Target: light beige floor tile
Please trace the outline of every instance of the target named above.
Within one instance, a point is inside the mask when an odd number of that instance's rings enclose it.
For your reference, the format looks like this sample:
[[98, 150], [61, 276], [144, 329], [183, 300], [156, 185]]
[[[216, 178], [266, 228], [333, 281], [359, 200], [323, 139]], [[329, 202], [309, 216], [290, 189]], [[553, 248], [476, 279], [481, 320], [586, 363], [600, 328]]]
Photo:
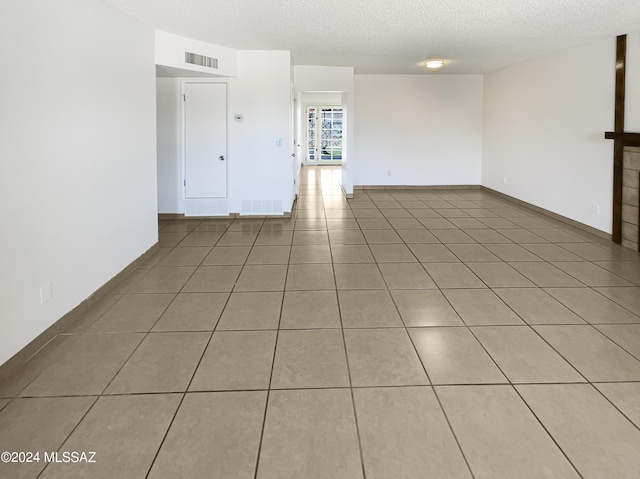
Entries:
[[498, 287], [528, 287], [535, 285], [521, 274], [506, 263], [467, 263], [467, 265], [479, 278], [491, 288]]
[[328, 244], [329, 239], [327, 231], [318, 231], [300, 230], [296, 230], [293, 235], [293, 245], [325, 244], [324, 245]]
[[554, 265], [586, 284], [590, 286], [633, 286], [633, 284], [594, 264], [585, 261], [579, 262], [553, 262]]
[[162, 228], [162, 232], [189, 232], [194, 230], [201, 222], [201, 220], [174, 220], [169, 223]]
[[[486, 225], [477, 219], [469, 217], [462, 217], [458, 218], [448, 218], [450, 222], [457, 226], [457, 227], [465, 230], [468, 234], [476, 239], [474, 235], [468, 230], [484, 229], [484, 230], [488, 229]], [[469, 214], [466, 210], [465, 214]]]
[[528, 324], [585, 324], [583, 320], [543, 290], [536, 288], [508, 288], [504, 289], [494, 289], [493, 291]]
[[629, 325], [599, 325], [595, 327], [613, 341], [640, 360], [640, 324], [631, 324]]
[[267, 229], [263, 228], [257, 237], [254, 244], [257, 246], [273, 245], [290, 246], [293, 240], [293, 235], [294, 233], [292, 229]]
[[153, 331], [213, 331], [216, 325], [229, 296], [229, 293], [180, 293], [176, 297], [153, 327]]
[[216, 246], [229, 246], [250, 245], [254, 244], [258, 235], [258, 231], [232, 231], [231, 229], [235, 225], [232, 225], [229, 230], [224, 233], [221, 237], [216, 244]]
[[365, 238], [360, 230], [350, 229], [339, 230], [330, 230], [329, 235], [330, 241], [332, 246], [338, 244], [346, 244], [344, 245], [358, 244], [362, 245], [366, 244]]
[[204, 265], [243, 265], [245, 262], [251, 249], [251, 246], [247, 245], [245, 246], [217, 246], [211, 249], [211, 251], [205, 258], [202, 263]]
[[31, 382], [50, 366], [63, 358], [72, 345], [80, 336], [74, 335], [57, 335], [33, 356], [22, 365], [14, 371], [8, 371], [4, 373], [0, 379], [0, 397], [15, 397]]
[[436, 289], [435, 283], [427, 273], [422, 265], [418, 263], [383, 263], [378, 265], [385, 282], [389, 289]]
[[220, 232], [208, 231], [192, 231], [179, 243], [178, 247], [195, 247], [197, 246], [210, 247], [216, 244], [224, 234]]
[[535, 330], [539, 332], [546, 341], [564, 357], [582, 374], [591, 382], [624, 381], [640, 381], [640, 362], [590, 326], [584, 326], [534, 326]]
[[75, 319], [65, 324], [61, 324], [60, 327], [59, 332], [66, 333], [77, 333], [87, 331], [95, 322], [99, 318], [107, 311], [113, 307], [124, 296], [121, 294], [106, 294], [97, 300], [84, 311], [79, 314]]
[[391, 293], [403, 321], [407, 327], [446, 326], [464, 326], [464, 323], [442, 294], [442, 293], [436, 290], [396, 290]]
[[291, 251], [291, 246], [254, 246], [251, 251], [247, 259], [246, 264], [250, 265], [263, 264], [288, 264]]
[[496, 229], [513, 228], [518, 227], [515, 223], [503, 218], [496, 217], [497, 215], [487, 210], [482, 210], [484, 214], [489, 214], [494, 215], [494, 217], [488, 216], [478, 216], [479, 220], [488, 227]]
[[291, 257], [289, 262], [292, 264], [319, 263], [332, 263], [330, 247], [327, 245], [298, 245], [291, 248]]
[[[425, 230], [424, 226], [419, 222], [415, 219], [410, 217], [398, 217], [394, 218], [389, 216], [389, 222], [395, 230]], [[403, 212], [408, 215], [405, 209], [399, 209], [394, 211]]]
[[397, 388], [378, 388], [354, 389], [354, 396], [365, 470], [367, 477], [378, 478], [414, 479], [419, 477], [432, 478], [459, 478], [472, 477], [432, 390], [426, 387], [417, 387]]
[[195, 231], [223, 232], [224, 232], [229, 228], [233, 221], [218, 219], [203, 220], [194, 230]]
[[500, 261], [501, 260], [482, 245], [476, 244], [450, 244], [446, 246], [463, 262], [483, 262], [487, 261], [492, 262]]
[[[516, 243], [522, 244], [545, 243], [548, 241], [543, 238], [530, 232], [529, 230], [521, 228], [514, 229], [500, 229], [499, 232], [506, 237]], [[515, 219], [510, 220], [517, 223]]]
[[146, 332], [150, 330], [174, 298], [175, 294], [126, 294], [110, 309], [87, 330], [90, 332]]
[[370, 247], [373, 255], [377, 263], [394, 263], [417, 262], [416, 258], [406, 245], [402, 244], [372, 244]]
[[597, 291], [635, 314], [640, 316], [640, 287], [621, 288], [609, 287], [595, 289]]
[[285, 280], [287, 273], [287, 265], [246, 265], [243, 268], [237, 281], [234, 291], [283, 291]]
[[612, 323], [635, 323], [640, 322], [640, 317], [634, 315], [609, 299], [595, 291], [589, 288], [555, 288], [545, 290], [577, 314], [586, 321], [593, 324]]
[[520, 245], [514, 244], [490, 244], [485, 246], [486, 248], [504, 261], [541, 261], [541, 258], [528, 251]]
[[389, 230], [393, 229], [390, 223], [386, 219], [382, 218], [358, 218], [357, 222], [361, 230], [369, 230], [373, 229], [378, 230]]
[[527, 244], [521, 245], [525, 248], [546, 261], [581, 261], [581, 258], [558, 245], [547, 243], [538, 243], [536, 244]]
[[281, 319], [280, 328], [287, 329], [328, 328], [340, 328], [340, 316], [337, 299], [335, 291], [286, 291], [284, 297]]
[[80, 336], [68, 347], [62, 356], [58, 359], [27, 387], [22, 391], [21, 396], [90, 395], [100, 394], [120, 369], [144, 337], [143, 333], [104, 333]]
[[386, 244], [403, 243], [403, 242], [399, 235], [393, 230], [389, 229], [390, 230], [363, 230], [364, 236], [368, 244]]
[[497, 296], [491, 290], [485, 289], [450, 289], [443, 291], [445, 295], [460, 316], [467, 325], [522, 325], [523, 321]]
[[199, 365], [189, 389], [191, 391], [238, 390], [267, 389], [269, 385], [277, 331], [216, 331]]
[[350, 328], [398, 327], [404, 327], [402, 322], [391, 297], [388, 292], [384, 291], [370, 290], [364, 290], [356, 291], [346, 290], [339, 292], [339, 301], [343, 328]]
[[454, 328], [423, 328], [417, 329], [411, 328], [409, 332], [412, 340], [430, 379], [433, 384], [472, 384], [507, 383], [506, 379], [486, 352], [467, 328], [458, 327]]
[[461, 230], [457, 229], [448, 229], [438, 230], [432, 230], [432, 232], [440, 241], [446, 245], [451, 244], [476, 244], [476, 241], [470, 236]]
[[88, 477], [95, 478], [132, 477], [144, 477], [151, 466], [180, 400], [180, 395], [174, 394], [136, 395], [101, 397], [82, 421], [61, 449], [68, 451], [96, 451], [95, 463], [64, 463], [50, 464], [41, 477], [50, 478]]
[[368, 245], [352, 245], [332, 244], [331, 249], [332, 258], [334, 263], [374, 263], [375, 261]]
[[288, 268], [286, 286], [286, 290], [336, 290], [333, 269], [331, 264], [291, 264]]
[[640, 383], [604, 383], [594, 384], [620, 411], [638, 427], [640, 427]]
[[[486, 226], [482, 225], [485, 229], [471, 229], [465, 230], [466, 234], [473, 238], [476, 241], [481, 244], [500, 244], [511, 243], [511, 241], [497, 231], [492, 229], [486, 229]], [[456, 222], [452, 220], [452, 222]]]
[[182, 292], [229, 292], [233, 289], [241, 269], [241, 266], [234, 266], [223, 265], [219, 266], [201, 266], [195, 271], [193, 275], [185, 285]]
[[164, 257], [158, 264], [160, 266], [198, 266], [209, 253], [212, 249], [208, 247], [179, 247], [173, 249], [167, 254]]
[[598, 261], [593, 263], [637, 285], [640, 285], [640, 269], [636, 261]]
[[10, 401], [11, 403], [11, 399], [0, 399], [0, 410], [1, 412], [3, 408], [8, 405]]
[[0, 463], [0, 476], [8, 478], [22, 478], [37, 477], [39, 472], [46, 466], [43, 455], [45, 451], [50, 452], [57, 451], [97, 398], [94, 397], [34, 398], [15, 399], [11, 404], [0, 411], [0, 451], [7, 452], [39, 453], [39, 461], [18, 463]]
[[475, 478], [481, 479], [540, 478], [576, 478], [580, 477], [511, 386], [444, 386], [436, 387], [436, 392]]
[[195, 270], [195, 267], [154, 267], [145, 275], [133, 284], [128, 291], [132, 293], [176, 293], [180, 291]]
[[422, 263], [428, 273], [439, 287], [443, 289], [452, 288], [485, 288], [487, 287], [464, 263]]
[[409, 247], [419, 261], [425, 263], [456, 263], [460, 261], [447, 247], [441, 244], [410, 244]]
[[309, 330], [283, 331], [279, 333], [273, 370], [271, 389], [306, 388], [349, 387], [349, 381], [342, 332], [338, 329], [327, 329], [323, 330]]
[[528, 326], [510, 326], [506, 327], [474, 327], [472, 331], [504, 373], [512, 383], [540, 383], [563, 382], [586, 382], [583, 377]]
[[582, 240], [579, 237], [572, 234], [559, 228], [534, 228], [529, 231], [549, 241], [556, 243], [578, 242]]
[[323, 390], [292, 390], [271, 392], [268, 405], [257, 476], [258, 479], [322, 479], [326, 478], [339, 479], [357, 479], [363, 477], [351, 396], [349, 389], [325, 389]]
[[186, 237], [188, 233], [186, 232], [167, 232], [163, 231], [158, 233], [158, 244], [160, 248], [172, 248], [178, 245], [182, 239]]
[[[319, 212], [314, 213], [314, 218], [302, 217], [298, 215], [295, 222], [294, 230], [314, 230], [316, 231], [327, 230], [326, 223], [323, 210]], [[309, 210], [305, 210], [306, 212], [311, 211]]]
[[170, 333], [152, 333], [147, 336], [108, 387], [104, 393], [109, 394], [153, 393], [160, 392], [180, 392], [185, 391], [201, 358], [210, 337], [210, 332], [172, 332]]
[[422, 385], [429, 384], [427, 377], [406, 331], [393, 328], [395, 329], [353, 329], [344, 331], [348, 361], [353, 386], [379, 386]]
[[537, 416], [584, 478], [631, 478], [636, 476], [640, 470], [640, 431], [636, 428], [590, 385], [525, 385], [516, 387]]
[[237, 293], [232, 293], [217, 326], [216, 330], [248, 330], [277, 329], [279, 321], [282, 302], [282, 292], [239, 292]]
[[546, 262], [512, 262], [508, 264], [538, 286], [541, 287], [582, 287], [584, 284], [568, 274], [551, 264]]
[[417, 243], [439, 243], [439, 240], [430, 232], [425, 229], [416, 229], [406, 230], [400, 229], [396, 231], [403, 241], [408, 244]]
[[336, 284], [338, 289], [386, 289], [386, 285], [376, 264], [335, 264], [334, 268]]

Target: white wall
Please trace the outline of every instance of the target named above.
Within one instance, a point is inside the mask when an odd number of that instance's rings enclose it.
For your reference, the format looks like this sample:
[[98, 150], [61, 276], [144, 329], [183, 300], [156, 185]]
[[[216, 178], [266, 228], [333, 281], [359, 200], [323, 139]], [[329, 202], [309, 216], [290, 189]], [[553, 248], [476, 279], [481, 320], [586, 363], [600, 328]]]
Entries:
[[182, 214], [185, 210], [183, 195], [183, 189], [181, 185], [182, 171], [180, 160], [180, 142], [181, 138], [180, 121], [181, 110], [180, 93], [181, 86], [179, 78], [157, 78], [156, 86], [157, 100], [157, 170], [158, 192], [158, 209], [160, 213]]
[[625, 89], [625, 131], [632, 132], [640, 132], [640, 31], [627, 34], [626, 78]]
[[[345, 192], [349, 194], [353, 193], [354, 166], [351, 160], [354, 150], [354, 128], [356, 115], [355, 106], [354, 73], [352, 67], [335, 67], [295, 65], [294, 70], [294, 79], [295, 91], [298, 98], [298, 114], [302, 117], [301, 111], [304, 107], [301, 97], [303, 92], [341, 92], [345, 118], [342, 124], [347, 126], [343, 132], [343, 147], [344, 145], [342, 164], [342, 185]], [[304, 154], [304, 144], [300, 141], [301, 147], [298, 151], [297, 156], [300, 160]], [[304, 122], [299, 122], [300, 128], [303, 127]], [[304, 138], [300, 131], [299, 138]]]
[[[0, 91], [1, 118], [0, 133], [0, 194], [2, 234], [0, 238], [0, 364], [4, 362], [157, 242], [155, 127], [155, 79], [153, 30], [96, 0], [59, 0], [55, 2], [22, 0], [18, 2], [0, 2], [0, 55], [4, 69]], [[39, 305], [39, 287], [52, 283], [52, 299]]]
[[[219, 78], [211, 81], [225, 81], [228, 85], [228, 212], [246, 215], [278, 215], [291, 211], [294, 195], [292, 164], [291, 64], [289, 51], [237, 51], [237, 78]], [[180, 93], [181, 78], [158, 78], [158, 204], [160, 213], [185, 213], [184, 192], [181, 185], [183, 168], [180, 153], [181, 110]], [[236, 114], [241, 114], [245, 119], [241, 122], [233, 121]], [[282, 146], [275, 146], [274, 141], [277, 137], [282, 140]]]
[[480, 180], [482, 141], [482, 75], [355, 75], [356, 100], [355, 151], [354, 181], [356, 185], [464, 185], [479, 184]]
[[[562, 51], [490, 73], [485, 76], [484, 103], [484, 141], [482, 171], [482, 184], [486, 186], [606, 232], [611, 232], [613, 142], [604, 138], [604, 132], [613, 130], [615, 79], [615, 38], [607, 38], [594, 43]], [[594, 203], [600, 206], [600, 215], [591, 214]]]

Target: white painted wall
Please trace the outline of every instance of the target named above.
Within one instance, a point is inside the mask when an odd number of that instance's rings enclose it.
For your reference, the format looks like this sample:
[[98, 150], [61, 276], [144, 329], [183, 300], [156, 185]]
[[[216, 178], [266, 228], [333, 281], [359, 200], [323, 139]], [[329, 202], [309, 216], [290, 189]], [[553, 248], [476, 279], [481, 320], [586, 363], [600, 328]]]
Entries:
[[[615, 38], [607, 38], [597, 42], [558, 52], [487, 74], [485, 78], [484, 99], [484, 139], [482, 173], [483, 185], [606, 232], [611, 232], [613, 142], [604, 138], [604, 132], [612, 130], [614, 125], [615, 59]], [[600, 205], [600, 215], [592, 214], [592, 203]]]
[[[278, 215], [291, 211], [294, 198], [292, 163], [291, 67], [290, 53], [286, 51], [237, 51], [237, 77], [214, 80], [228, 82], [228, 209], [229, 213]], [[183, 171], [180, 153], [181, 110], [180, 99], [180, 78], [158, 78], [158, 204], [160, 213], [184, 213], [184, 191], [181, 184]], [[237, 114], [243, 115], [244, 121], [236, 122], [233, 117]], [[282, 146], [275, 146], [274, 141], [277, 137], [282, 140]], [[282, 207], [277, 211], [268, 208], [278, 204]], [[252, 210], [246, 211], [250, 203]]]
[[480, 183], [480, 176], [482, 144], [482, 75], [355, 75], [356, 100], [355, 151], [354, 181], [356, 185], [476, 185]]
[[156, 106], [157, 116], [157, 170], [158, 192], [158, 209], [160, 213], [182, 214], [185, 210], [182, 183], [182, 169], [180, 159], [180, 141], [181, 137], [180, 122], [181, 109], [180, 94], [180, 80], [176, 78], [158, 78], [156, 84], [157, 102]]
[[[55, 2], [23, 0], [19, 2], [0, 2], [0, 57], [5, 68], [0, 89], [1, 120], [0, 133], [0, 219], [0, 364], [4, 362], [157, 242], [154, 35], [152, 30], [97, 0], [59, 0]], [[52, 283], [52, 298], [43, 305], [39, 305], [39, 288], [48, 282]]]
[[[316, 66], [294, 65], [294, 80], [295, 90], [298, 100], [298, 115], [302, 118], [303, 103], [301, 96], [303, 92], [342, 92], [342, 104], [344, 108], [344, 119], [343, 123], [346, 127], [343, 133], [343, 145], [347, 146], [343, 149], [342, 170], [342, 186], [347, 194], [353, 193], [354, 164], [351, 160], [354, 150], [355, 100], [354, 77], [353, 67], [338, 67]], [[300, 142], [301, 146], [297, 153], [297, 157], [301, 159], [304, 152], [304, 144]], [[303, 127], [304, 122], [299, 122], [300, 128]]]
[[[238, 77], [229, 80], [229, 106], [231, 118], [229, 125], [229, 190], [231, 211], [243, 213], [242, 201], [282, 201], [284, 212], [290, 212], [294, 197], [293, 176], [291, 166], [292, 123], [291, 108], [291, 57], [289, 51], [238, 51]], [[244, 114], [244, 121], [239, 123], [232, 120], [235, 114]], [[282, 139], [281, 146], [275, 146], [274, 142], [276, 138]]]
[[625, 88], [625, 131], [632, 132], [640, 132], [640, 32], [632, 32], [627, 35], [626, 79]]
[[[156, 30], [155, 35], [155, 61], [160, 74], [170, 76], [193, 76], [197, 77], [212, 76], [235, 76], [237, 72], [237, 52], [232, 49]], [[218, 59], [218, 68], [215, 69], [185, 62], [185, 52], [193, 53]]]

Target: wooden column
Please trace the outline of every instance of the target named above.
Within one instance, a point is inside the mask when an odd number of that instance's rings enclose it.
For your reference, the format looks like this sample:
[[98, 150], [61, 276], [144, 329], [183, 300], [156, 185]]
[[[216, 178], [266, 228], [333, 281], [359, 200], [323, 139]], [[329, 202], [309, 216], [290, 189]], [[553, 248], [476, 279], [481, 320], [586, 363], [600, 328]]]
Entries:
[[626, 52], [626, 35], [617, 36], [616, 59], [615, 102], [615, 114], [614, 131], [616, 134], [614, 141], [613, 187], [613, 213], [612, 236], [613, 242], [620, 244], [622, 240], [622, 188], [623, 166], [624, 142], [622, 138], [624, 131], [625, 105]]

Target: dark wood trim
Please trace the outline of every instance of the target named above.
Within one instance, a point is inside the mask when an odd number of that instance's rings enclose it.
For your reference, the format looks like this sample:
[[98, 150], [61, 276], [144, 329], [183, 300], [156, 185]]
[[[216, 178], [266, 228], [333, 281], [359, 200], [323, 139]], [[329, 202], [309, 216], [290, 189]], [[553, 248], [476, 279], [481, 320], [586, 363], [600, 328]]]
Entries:
[[615, 69], [616, 73], [615, 82], [615, 115], [614, 130], [617, 135], [614, 139], [613, 189], [613, 205], [612, 238], [613, 242], [620, 244], [622, 241], [622, 194], [623, 162], [624, 144], [620, 135], [624, 133], [625, 104], [626, 55], [626, 35], [617, 36], [616, 47], [616, 62]]
[[640, 147], [640, 133], [636, 132], [625, 132], [621, 133], [613, 132], [605, 132], [604, 139], [621, 140], [623, 144], [623, 146]]

